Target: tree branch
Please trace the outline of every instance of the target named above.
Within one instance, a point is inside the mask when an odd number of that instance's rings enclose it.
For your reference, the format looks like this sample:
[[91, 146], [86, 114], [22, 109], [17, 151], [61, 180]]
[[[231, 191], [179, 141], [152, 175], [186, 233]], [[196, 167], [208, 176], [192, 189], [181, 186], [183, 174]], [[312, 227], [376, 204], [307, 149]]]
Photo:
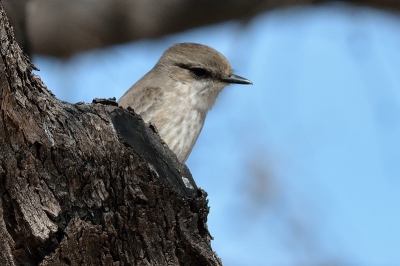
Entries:
[[[252, 0], [244, 1], [226, 0], [214, 1], [194, 0], [190, 1], [180, 0], [171, 1], [109, 0], [87, 1], [77, 0], [61, 1], [47, 0], [37, 0], [29, 2], [27, 13], [28, 29], [33, 53], [57, 56], [68, 56], [76, 52], [99, 48], [114, 44], [148, 38], [152, 38], [197, 27], [229, 20], [247, 20], [257, 14], [274, 9], [297, 5], [308, 5], [328, 2], [321, 0], [288, 0], [284, 1], [264, 0]], [[365, 5], [392, 10], [400, 11], [400, 2], [391, 0], [350, 0], [345, 2], [361, 5]]]

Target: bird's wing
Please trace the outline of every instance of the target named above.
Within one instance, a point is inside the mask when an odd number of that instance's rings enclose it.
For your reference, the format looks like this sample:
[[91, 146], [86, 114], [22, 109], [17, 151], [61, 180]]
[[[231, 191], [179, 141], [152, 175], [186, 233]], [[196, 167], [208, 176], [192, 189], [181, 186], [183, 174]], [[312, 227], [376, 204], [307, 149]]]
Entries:
[[[159, 87], [146, 87], [143, 94], [141, 101], [142, 102], [140, 110], [138, 110], [138, 112], [147, 123], [151, 119], [153, 115], [161, 106], [163, 102], [164, 93], [162, 89]], [[143, 104], [144, 101], [147, 104]]]
[[159, 87], [147, 87], [137, 88], [133, 87], [117, 102], [122, 106], [126, 108], [129, 107], [133, 108], [135, 112], [141, 115], [143, 119], [147, 122], [151, 120], [152, 116], [160, 107], [163, 101], [164, 94], [163, 90]]

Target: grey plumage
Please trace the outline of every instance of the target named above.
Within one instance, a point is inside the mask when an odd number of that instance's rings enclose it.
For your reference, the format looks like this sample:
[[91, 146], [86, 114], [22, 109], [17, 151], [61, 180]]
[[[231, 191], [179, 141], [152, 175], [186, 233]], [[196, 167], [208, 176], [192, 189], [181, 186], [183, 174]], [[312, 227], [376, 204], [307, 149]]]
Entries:
[[172, 46], [166, 50], [153, 68], [127, 91], [118, 101], [120, 106], [133, 108], [135, 112], [141, 115], [145, 122], [152, 122], [158, 130], [161, 138], [166, 142], [170, 149], [174, 151], [180, 162], [184, 163], [188, 157], [194, 145], [203, 126], [207, 112], [211, 109], [218, 95], [224, 87], [232, 83], [243, 84], [253, 84], [248, 80], [232, 74], [231, 66], [224, 56], [212, 48], [204, 45], [191, 43], [181, 43]]

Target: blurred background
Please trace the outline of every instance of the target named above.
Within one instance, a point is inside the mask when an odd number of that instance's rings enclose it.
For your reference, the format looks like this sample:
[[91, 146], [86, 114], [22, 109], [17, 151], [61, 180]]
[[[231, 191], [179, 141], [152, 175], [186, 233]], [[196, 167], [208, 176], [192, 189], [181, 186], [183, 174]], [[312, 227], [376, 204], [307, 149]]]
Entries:
[[226, 266], [356, 265], [367, 266], [400, 265], [400, 14], [400, 1], [319, 1], [293, 0], [289, 1], [257, 0], [245, 1], [223, 0], [219, 1], [69, 0], [2, 0], [16, 30], [18, 40], [40, 70], [38, 74], [59, 99], [74, 103], [82, 101], [89, 103], [95, 98], [119, 97], [154, 65], [165, 49], [177, 42], [195, 42], [211, 46], [226, 56], [237, 74], [252, 80], [254, 86], [230, 86], [223, 91], [207, 118], [203, 130], [187, 164], [199, 186], [208, 192], [210, 210], [208, 225], [213, 238], [212, 246]]

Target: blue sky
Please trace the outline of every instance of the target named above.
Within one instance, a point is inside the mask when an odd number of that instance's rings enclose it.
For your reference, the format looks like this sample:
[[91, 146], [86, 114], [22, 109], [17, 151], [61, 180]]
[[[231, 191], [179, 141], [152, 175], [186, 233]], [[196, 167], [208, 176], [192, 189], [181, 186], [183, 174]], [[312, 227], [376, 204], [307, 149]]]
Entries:
[[391, 13], [368, 8], [340, 5], [328, 5], [316, 7], [298, 7], [274, 11], [259, 15], [247, 23], [228, 22], [151, 40], [145, 40], [80, 54], [66, 61], [40, 56], [34, 56], [34, 62], [41, 70], [38, 74], [58, 98], [71, 102], [89, 102], [96, 97], [120, 97], [129, 87], [152, 67], [166, 48], [177, 42], [196, 42], [212, 46], [226, 56], [237, 73], [253, 81], [253, 86], [230, 86], [223, 91], [207, 118], [203, 131], [187, 163], [198, 185], [209, 193], [209, 230], [215, 239], [212, 243], [213, 248], [221, 258], [225, 265], [367, 265], [400, 265], [400, 192], [400, 17]]

